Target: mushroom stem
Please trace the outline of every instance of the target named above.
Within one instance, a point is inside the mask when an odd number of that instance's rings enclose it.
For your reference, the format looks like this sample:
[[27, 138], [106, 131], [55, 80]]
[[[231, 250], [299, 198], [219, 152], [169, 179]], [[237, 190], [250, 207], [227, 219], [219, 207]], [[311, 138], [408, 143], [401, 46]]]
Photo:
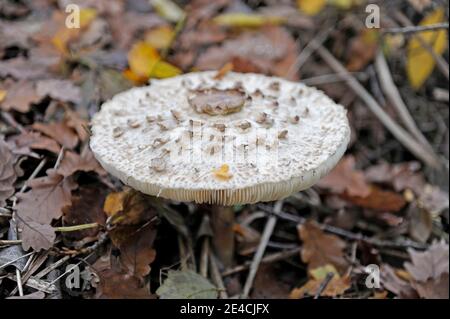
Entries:
[[226, 206], [212, 205], [211, 213], [211, 224], [214, 234], [212, 239], [215, 252], [217, 256], [222, 263], [225, 268], [231, 267], [233, 261], [234, 251], [234, 234], [233, 230], [234, 220], [234, 212], [232, 206]]

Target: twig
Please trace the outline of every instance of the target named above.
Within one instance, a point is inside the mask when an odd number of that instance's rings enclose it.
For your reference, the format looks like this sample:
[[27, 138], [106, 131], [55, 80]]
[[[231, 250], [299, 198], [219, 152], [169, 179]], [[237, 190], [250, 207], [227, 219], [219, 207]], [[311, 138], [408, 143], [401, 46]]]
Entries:
[[19, 296], [23, 297], [23, 290], [21, 274], [20, 270], [17, 267], [16, 269], [17, 286], [17, 287], [19, 294]]
[[[425, 250], [428, 246], [427, 244], [418, 243], [410, 240], [401, 240], [394, 242], [395, 241], [384, 240], [373, 238], [367, 237], [361, 234], [357, 234], [337, 227], [317, 222], [318, 227], [322, 230], [348, 239], [358, 241], [362, 241], [374, 246], [380, 247], [403, 248], [412, 248], [420, 250]], [[281, 219], [288, 221], [294, 222], [298, 224], [304, 224], [307, 220], [306, 218], [299, 216], [290, 214], [282, 211], [276, 212], [270, 207], [266, 205], [262, 204], [258, 204], [258, 208], [270, 214], [275, 214]]]
[[20, 193], [22, 193], [26, 191], [28, 187], [27, 182], [33, 179], [37, 176], [44, 166], [46, 164], [47, 160], [46, 158], [43, 158], [35, 169], [32, 173], [28, 178], [26, 182], [24, 183], [19, 192]]
[[42, 278], [55, 269], [65, 262], [71, 257], [69, 256], [65, 256], [63, 257], [54, 263], [40, 271], [40, 272], [33, 276], [33, 278], [41, 279]]
[[201, 255], [200, 262], [200, 273], [203, 277], [207, 278], [208, 277], [208, 273], [209, 253], [210, 248], [209, 243], [209, 239], [206, 235], [204, 239], [203, 239]]
[[210, 248], [209, 253], [209, 258], [210, 262], [209, 265], [211, 276], [214, 282], [219, 290], [219, 298], [222, 299], [227, 299], [228, 297], [224, 283], [221, 275], [219, 269], [216, 259], [216, 258], [213, 254], [212, 250]]
[[323, 292], [326, 288], [334, 276], [334, 273], [331, 272], [327, 273], [327, 274], [325, 278], [322, 282], [314, 297], [314, 299], [318, 299]]
[[376, 56], [375, 63], [375, 67], [380, 78], [380, 83], [383, 91], [391, 103], [394, 108], [396, 109], [399, 116], [402, 121], [411, 134], [425, 146], [433, 157], [434, 157], [435, 161], [440, 161], [439, 160], [432, 147], [425, 137], [419, 129], [416, 124], [407, 107], [403, 101], [399, 92], [392, 78], [390, 70], [384, 55], [380, 49]]
[[22, 240], [0, 240], [0, 246], [7, 245], [17, 245], [22, 243]]
[[351, 75], [347, 71], [343, 65], [323, 46], [319, 46], [317, 50], [318, 53], [321, 57], [333, 70], [344, 78], [348, 85], [365, 103], [374, 114], [385, 126], [392, 134], [400, 142], [412, 153], [428, 165], [435, 168], [439, 168], [441, 165], [439, 161], [438, 163], [431, 154], [406, 131], [393, 120], [381, 107], [378, 103], [362, 85]]
[[[266, 264], [286, 259], [295, 255], [299, 254], [301, 247], [296, 247], [298, 248], [295, 248], [267, 255], [263, 258], [262, 258], [261, 262], [262, 264]], [[246, 270], [250, 267], [251, 263], [252, 262], [248, 261], [241, 265], [236, 266], [230, 269], [228, 269], [222, 272], [222, 276], [227, 276]]]
[[386, 34], [398, 33], [402, 33], [404, 34], [420, 32], [427, 31], [443, 29], [448, 29], [450, 24], [446, 23], [436, 23], [436, 24], [420, 26], [416, 26], [396, 27], [384, 29], [381, 31]]
[[28, 253], [17, 258], [6, 263], [2, 265], [0, 265], [0, 269], [2, 269], [8, 266], [9, 265], [13, 264], [17, 261], [21, 259], [29, 256], [35, 252], [31, 252], [29, 253]]
[[57, 232], [67, 232], [78, 231], [87, 229], [94, 228], [98, 227], [100, 225], [97, 223], [88, 223], [90, 224], [85, 224], [70, 226], [58, 227], [54, 227], [54, 230]]
[[17, 122], [8, 112], [2, 111], [0, 113], [3, 119], [12, 127], [16, 129], [21, 133], [25, 132], [25, 130], [22, 125]]
[[[258, 248], [254, 256], [251, 264], [249, 273], [244, 286], [242, 296], [243, 298], [247, 298], [252, 287], [253, 283], [255, 277], [263, 256], [268, 242], [271, 236], [277, 221], [277, 216], [272, 214], [268, 219], [263, 232], [261, 238]], [[283, 201], [279, 201], [275, 203], [274, 211], [277, 212], [281, 211], [283, 203]]]
[[294, 72], [298, 72], [306, 61], [313, 53], [317, 48], [320, 45], [327, 39], [332, 29], [331, 28], [325, 30], [319, 34], [315, 37], [315, 41], [309, 41], [307, 45], [301, 51], [294, 62], [290, 67], [286, 75], [286, 78], [290, 78], [293, 76]]

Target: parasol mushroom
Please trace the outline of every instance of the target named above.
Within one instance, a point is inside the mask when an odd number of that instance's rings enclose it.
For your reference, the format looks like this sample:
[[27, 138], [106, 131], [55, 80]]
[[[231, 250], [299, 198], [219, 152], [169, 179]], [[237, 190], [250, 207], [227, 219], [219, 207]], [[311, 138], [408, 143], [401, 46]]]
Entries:
[[230, 72], [218, 79], [215, 72], [207, 71], [186, 74], [163, 80], [152, 80], [151, 85], [132, 89], [117, 95], [111, 100], [106, 102], [92, 120], [92, 136], [90, 145], [97, 159], [106, 170], [133, 188], [144, 193], [183, 202], [193, 201], [212, 205], [213, 228], [216, 232], [215, 240], [226, 244], [230, 248], [216, 252], [224, 264], [229, 265], [232, 259], [233, 235], [232, 229], [234, 216], [232, 205], [277, 200], [310, 187], [333, 168], [344, 153], [349, 142], [350, 132], [345, 110], [317, 89], [279, 78], [249, 73], [245, 74]]

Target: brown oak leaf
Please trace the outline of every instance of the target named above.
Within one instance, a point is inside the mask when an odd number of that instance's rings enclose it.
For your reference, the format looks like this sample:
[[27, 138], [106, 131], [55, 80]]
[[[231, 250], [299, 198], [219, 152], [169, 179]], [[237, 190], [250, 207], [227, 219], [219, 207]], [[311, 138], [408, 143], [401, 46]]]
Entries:
[[370, 186], [368, 195], [364, 197], [356, 196], [351, 196], [346, 194], [342, 195], [342, 197], [354, 204], [362, 207], [380, 211], [389, 211], [396, 212], [402, 209], [406, 205], [406, 201], [403, 196], [391, 191], [385, 191], [375, 186]]
[[67, 150], [64, 153], [64, 155], [59, 167], [57, 170], [58, 173], [66, 177], [73, 175], [76, 171], [82, 171], [86, 172], [93, 171], [100, 175], [106, 175], [106, 172], [100, 165], [96, 160], [92, 152], [86, 146], [80, 155], [74, 152]]
[[41, 80], [36, 83], [36, 91], [39, 96], [43, 97], [48, 96], [53, 99], [59, 100], [65, 102], [71, 102], [77, 104], [81, 101], [81, 92], [80, 88], [74, 85], [71, 81], [67, 80], [49, 79]]
[[70, 178], [65, 178], [51, 169], [47, 171], [47, 176], [38, 178], [32, 180], [27, 184], [32, 188], [28, 192], [17, 195], [19, 201], [17, 205], [17, 212], [20, 218], [28, 221], [32, 221], [43, 224], [50, 224], [53, 219], [61, 218], [63, 206], [64, 207], [71, 204], [71, 191], [75, 189], [78, 185]]
[[21, 155], [31, 155], [31, 149], [46, 150], [51, 152], [57, 154], [59, 153], [61, 148], [57, 142], [53, 139], [45, 136], [38, 132], [33, 132], [25, 131], [18, 135], [13, 136], [8, 139], [8, 143], [10, 146], [14, 154]]
[[10, 196], [14, 194], [14, 183], [16, 179], [16, 173], [14, 167], [14, 158], [7, 144], [0, 138], [0, 208], [5, 204], [5, 200], [9, 198]]
[[29, 250], [31, 248], [36, 251], [47, 250], [53, 246], [53, 243], [56, 236], [54, 228], [47, 224], [43, 224], [29, 220], [22, 220], [20, 224], [22, 230], [21, 234], [22, 246], [25, 251]]
[[98, 273], [100, 281], [96, 294], [96, 298], [101, 299], [121, 299], [125, 298], [130, 299], [152, 299], [155, 297], [150, 292], [149, 286], [143, 283], [142, 280], [134, 276], [117, 272], [111, 269], [107, 269]]
[[15, 110], [22, 113], [26, 113], [30, 111], [32, 104], [37, 103], [41, 101], [41, 97], [37, 93], [35, 89], [34, 83], [24, 80], [10, 84], [6, 88], [6, 95], [3, 101], [0, 102], [0, 108], [5, 111]]
[[[85, 224], [96, 223], [100, 225], [105, 225], [106, 221], [106, 216], [103, 210], [104, 201], [106, 196], [106, 190], [97, 184], [80, 187], [81, 188], [73, 192], [70, 206], [65, 206], [63, 209], [63, 222], [64, 226], [71, 226]], [[99, 228], [91, 228], [74, 232], [69, 232], [63, 233], [64, 236], [73, 240], [81, 240], [87, 237], [94, 237], [98, 234]]]
[[317, 185], [322, 188], [327, 189], [335, 193], [340, 194], [346, 193], [351, 196], [367, 197], [370, 193], [370, 188], [367, 183], [363, 172], [355, 169], [355, 158], [350, 155], [343, 158], [331, 172], [325, 177], [320, 180]]
[[308, 271], [329, 264], [333, 265], [342, 275], [348, 267], [348, 263], [344, 257], [344, 250], [346, 246], [346, 242], [334, 235], [330, 234], [325, 234], [314, 221], [310, 221], [310, 220], [298, 226], [299, 237], [303, 242], [301, 253], [301, 257], [302, 261], [308, 264]]
[[64, 122], [58, 122], [54, 123], [47, 124], [43, 123], [34, 123], [31, 128], [41, 132], [57, 141], [60, 144], [69, 149], [73, 149], [78, 143], [78, 137], [76, 133]]

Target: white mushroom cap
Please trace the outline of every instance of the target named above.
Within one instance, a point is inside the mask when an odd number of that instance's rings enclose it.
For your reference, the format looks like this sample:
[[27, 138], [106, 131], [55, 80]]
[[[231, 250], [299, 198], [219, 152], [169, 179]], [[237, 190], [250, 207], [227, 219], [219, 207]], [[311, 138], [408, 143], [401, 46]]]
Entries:
[[152, 80], [151, 85], [132, 89], [119, 94], [104, 104], [92, 121], [91, 147], [96, 157], [105, 169], [128, 185], [144, 193], [180, 201], [226, 205], [242, 204], [281, 199], [293, 193], [310, 187], [333, 168], [345, 152], [350, 136], [350, 131], [345, 109], [334, 102], [319, 90], [279, 78], [255, 74], [228, 73], [221, 79], [215, 79], [216, 72], [209, 71], [187, 74], [163, 80]]

